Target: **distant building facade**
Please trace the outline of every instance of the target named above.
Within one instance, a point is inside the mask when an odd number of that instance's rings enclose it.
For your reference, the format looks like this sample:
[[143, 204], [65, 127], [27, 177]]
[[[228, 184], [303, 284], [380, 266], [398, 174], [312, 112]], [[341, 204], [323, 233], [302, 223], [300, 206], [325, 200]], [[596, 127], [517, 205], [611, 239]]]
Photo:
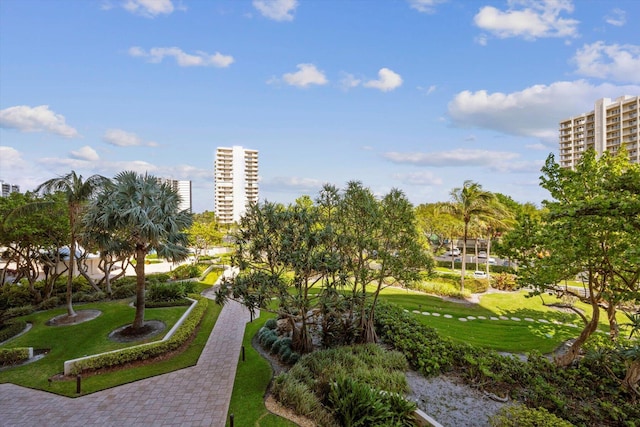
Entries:
[[586, 150], [593, 147], [599, 157], [606, 151], [616, 153], [621, 146], [625, 146], [632, 163], [640, 164], [640, 126], [639, 122], [640, 108], [640, 96], [620, 96], [613, 101], [608, 98], [599, 99], [595, 103], [594, 110], [562, 121], [560, 123], [559, 135], [560, 155], [559, 163], [562, 167], [569, 168], [575, 167]]
[[180, 195], [181, 201], [179, 207], [180, 210], [187, 210], [192, 213], [192, 182], [189, 180], [176, 180], [164, 178], [158, 178], [158, 183], [164, 183], [168, 185], [175, 191]]
[[20, 192], [20, 189], [18, 185], [11, 184], [0, 180], [1, 190], [1, 197], [9, 197], [10, 194], [14, 192]]
[[259, 193], [258, 182], [258, 151], [237, 146], [231, 147], [217, 147], [214, 165], [214, 210], [220, 224], [230, 224], [239, 222], [246, 211], [248, 206], [258, 202]]

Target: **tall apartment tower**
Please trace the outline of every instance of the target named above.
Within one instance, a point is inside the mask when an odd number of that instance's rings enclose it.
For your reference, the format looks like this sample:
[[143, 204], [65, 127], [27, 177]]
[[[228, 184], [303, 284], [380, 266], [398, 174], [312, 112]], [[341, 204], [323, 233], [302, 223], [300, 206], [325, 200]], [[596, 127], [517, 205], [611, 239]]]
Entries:
[[238, 223], [249, 205], [258, 202], [258, 151], [244, 148], [240, 146], [231, 147], [217, 147], [214, 168], [214, 184], [215, 188], [214, 203], [214, 209], [219, 222], [223, 224]]
[[621, 96], [612, 101], [608, 97], [597, 100], [593, 111], [561, 121], [559, 130], [560, 148], [560, 166], [567, 168], [572, 168], [576, 166], [584, 151], [592, 147], [600, 157], [605, 151], [615, 153], [624, 144], [632, 163], [640, 163], [640, 126], [639, 122], [640, 108], [640, 96]]
[[189, 180], [176, 180], [164, 178], [157, 178], [158, 183], [164, 183], [168, 184], [171, 188], [179, 194], [181, 201], [179, 207], [180, 210], [187, 210], [192, 213], [192, 182]]
[[9, 183], [5, 183], [4, 181], [0, 180], [0, 196], [3, 197], [9, 197], [10, 194], [14, 192], [20, 192], [20, 189], [18, 185], [11, 184]]

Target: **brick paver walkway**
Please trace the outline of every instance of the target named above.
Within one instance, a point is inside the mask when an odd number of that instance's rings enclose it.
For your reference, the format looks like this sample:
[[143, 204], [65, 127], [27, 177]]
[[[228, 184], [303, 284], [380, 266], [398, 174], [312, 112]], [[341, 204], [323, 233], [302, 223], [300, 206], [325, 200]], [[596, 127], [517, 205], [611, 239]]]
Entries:
[[226, 419], [246, 323], [249, 319], [249, 311], [238, 303], [230, 301], [224, 307], [196, 366], [76, 398], [70, 398], [8, 384], [0, 384], [0, 426], [118, 426], [224, 426]]

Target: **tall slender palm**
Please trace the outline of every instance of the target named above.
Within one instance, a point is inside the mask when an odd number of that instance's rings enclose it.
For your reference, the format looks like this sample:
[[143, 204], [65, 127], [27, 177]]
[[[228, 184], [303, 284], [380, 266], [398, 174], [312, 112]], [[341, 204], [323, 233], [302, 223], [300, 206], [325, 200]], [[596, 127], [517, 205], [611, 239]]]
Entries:
[[188, 237], [187, 230], [193, 222], [192, 214], [186, 210], [179, 210], [180, 196], [169, 186], [158, 182], [157, 178], [151, 175], [142, 175], [132, 171], [125, 171], [116, 175], [113, 182], [106, 186], [89, 208], [84, 219], [86, 227], [93, 227], [102, 232], [107, 232], [130, 254], [134, 256], [136, 277], [136, 313], [131, 329], [138, 330], [144, 327], [145, 298], [145, 256], [152, 250], [156, 250], [159, 256], [174, 261], [180, 261], [188, 256]]
[[95, 174], [84, 180], [82, 175], [77, 175], [75, 171], [71, 171], [69, 174], [48, 180], [37, 187], [35, 191], [47, 194], [59, 192], [63, 193], [66, 199], [68, 205], [69, 225], [70, 225], [69, 264], [68, 279], [66, 293], [66, 304], [69, 317], [77, 316], [72, 305], [72, 287], [76, 257], [76, 246], [80, 223], [79, 218], [86, 204], [103, 185], [108, 182], [108, 178]]
[[450, 193], [452, 200], [449, 206], [449, 211], [462, 220], [464, 224], [462, 261], [461, 282], [461, 290], [464, 290], [464, 284], [466, 269], [466, 252], [469, 227], [472, 218], [486, 215], [491, 212], [491, 204], [494, 198], [493, 194], [487, 191], [483, 190], [481, 184], [468, 180], [464, 182], [462, 187], [454, 188]]

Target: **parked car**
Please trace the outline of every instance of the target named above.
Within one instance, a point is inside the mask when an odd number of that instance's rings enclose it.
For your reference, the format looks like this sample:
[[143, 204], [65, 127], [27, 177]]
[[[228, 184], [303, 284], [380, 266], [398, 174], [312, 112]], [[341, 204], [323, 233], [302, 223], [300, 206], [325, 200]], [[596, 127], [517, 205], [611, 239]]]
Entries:
[[473, 277], [477, 279], [487, 279], [488, 277], [485, 271], [481, 271], [477, 270], [473, 272]]
[[487, 263], [491, 265], [497, 265], [496, 259], [492, 257], [490, 257], [489, 259], [488, 257]]
[[448, 251], [444, 253], [444, 256], [459, 256], [461, 253], [459, 249], [457, 248], [453, 248], [453, 249]]
[[487, 258], [487, 255], [486, 251], [480, 251], [478, 254], [478, 258]]

